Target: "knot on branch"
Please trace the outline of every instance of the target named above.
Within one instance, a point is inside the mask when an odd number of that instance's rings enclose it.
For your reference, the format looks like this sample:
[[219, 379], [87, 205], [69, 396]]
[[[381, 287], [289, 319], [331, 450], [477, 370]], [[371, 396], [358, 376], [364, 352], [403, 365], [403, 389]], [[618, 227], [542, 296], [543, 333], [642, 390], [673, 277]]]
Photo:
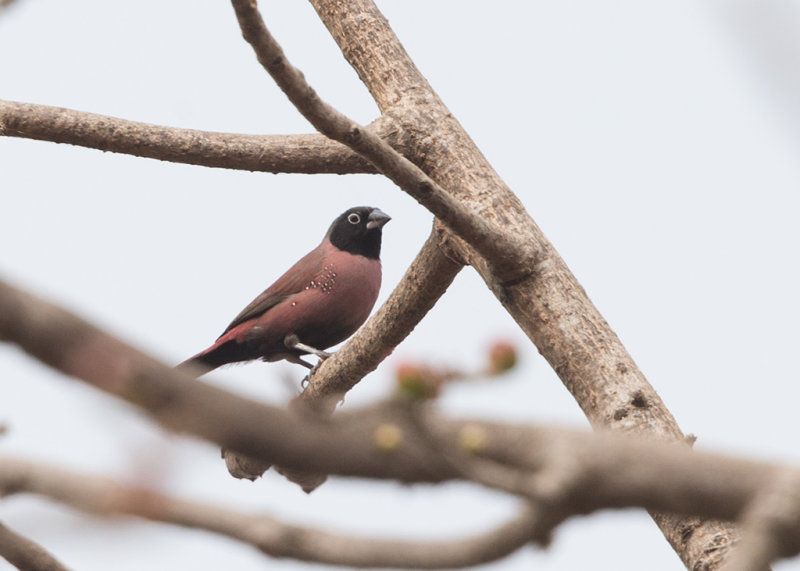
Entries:
[[343, 137], [344, 142], [349, 146], [353, 146], [357, 144], [362, 141], [364, 137], [364, 133], [359, 125], [354, 124], [348, 128]]
[[429, 181], [425, 180], [418, 183], [417, 186], [417, 192], [421, 195], [430, 195], [434, 190], [432, 185]]

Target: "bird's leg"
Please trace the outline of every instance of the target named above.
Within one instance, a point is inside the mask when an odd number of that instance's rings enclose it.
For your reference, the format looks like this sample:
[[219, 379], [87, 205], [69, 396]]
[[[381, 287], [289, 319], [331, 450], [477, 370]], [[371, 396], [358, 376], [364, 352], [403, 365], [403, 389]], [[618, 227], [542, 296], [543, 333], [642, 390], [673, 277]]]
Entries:
[[294, 358], [297, 360], [289, 359], [293, 362], [298, 362], [311, 370], [301, 383], [301, 387], [305, 387], [305, 386], [316, 372], [322, 362], [332, 355], [328, 353], [300, 342], [299, 338], [294, 334], [290, 334], [283, 340], [287, 348], [301, 350], [317, 356], [319, 360], [316, 364], [312, 366], [295, 355]]
[[331, 356], [331, 354], [315, 348], [301, 342], [295, 333], [285, 336], [284, 342], [285, 346], [290, 349], [295, 349], [307, 352], [316, 356], [322, 360], [326, 359]]

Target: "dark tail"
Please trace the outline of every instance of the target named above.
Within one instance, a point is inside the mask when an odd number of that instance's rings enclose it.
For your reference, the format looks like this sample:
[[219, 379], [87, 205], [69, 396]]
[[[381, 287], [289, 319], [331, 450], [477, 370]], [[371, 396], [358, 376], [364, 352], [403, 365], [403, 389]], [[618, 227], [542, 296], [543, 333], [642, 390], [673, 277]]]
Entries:
[[176, 368], [188, 374], [199, 377], [223, 365], [236, 362], [242, 361], [241, 354], [241, 349], [239, 345], [233, 341], [227, 341], [218, 345], [214, 345], [181, 363]]

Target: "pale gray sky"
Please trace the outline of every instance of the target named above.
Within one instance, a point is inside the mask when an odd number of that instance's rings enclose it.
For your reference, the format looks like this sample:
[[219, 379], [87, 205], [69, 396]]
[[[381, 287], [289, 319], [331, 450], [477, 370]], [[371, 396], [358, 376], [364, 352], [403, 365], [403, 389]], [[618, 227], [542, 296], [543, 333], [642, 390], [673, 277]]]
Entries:
[[[414, 60], [557, 248], [685, 430], [698, 435], [698, 447], [780, 461], [800, 462], [797, 370], [800, 275], [798, 269], [800, 168], [798, 7], [795, 2], [580, 2], [378, 2]], [[57, 301], [173, 364], [205, 347], [249, 300], [320, 240], [331, 219], [351, 205], [374, 204], [394, 216], [384, 233], [384, 300], [428, 234], [430, 215], [391, 184], [375, 176], [312, 176], [233, 172], [173, 164], [33, 141], [0, 138], [0, 276]], [[0, 98], [60, 106], [164, 125], [246, 133], [302, 133], [311, 131], [254, 60], [225, 1], [128, 2], [20, 0], [0, 14]], [[480, 530], [512, 513], [514, 502], [465, 485], [410, 487], [333, 479], [309, 497], [273, 473], [253, 484], [230, 479], [214, 447], [176, 437], [164, 438], [131, 408], [45, 369], [10, 347], [0, 346], [0, 417], [11, 429], [0, 441], [0, 454], [18, 454], [134, 481], [148, 480], [178, 494], [338, 529], [403, 536], [440, 537]], [[577, 405], [476, 275], [467, 268], [427, 319], [381, 368], [351, 392], [346, 407], [389, 395], [393, 368], [403, 358], [475, 365], [489, 341], [501, 335], [523, 343], [523, 366], [507, 380], [447, 389], [440, 404], [449, 413], [586, 427]], [[125, 520], [93, 520], [37, 499], [21, 497], [0, 501], [0, 520], [39, 541], [74, 569], [171, 569], [180, 568], [295, 569], [312, 567], [289, 561], [268, 561], [253, 549], [201, 533]], [[679, 561], [646, 514], [633, 511], [577, 519], [561, 527], [548, 551], [527, 548], [487, 569], [581, 569], [680, 569]], [[263, 2], [267, 24], [322, 97], [363, 123], [374, 119], [377, 109], [306, 2]], [[292, 394], [280, 377], [304, 372], [287, 364], [254, 364], [222, 371], [211, 378], [223, 387], [281, 403]]]

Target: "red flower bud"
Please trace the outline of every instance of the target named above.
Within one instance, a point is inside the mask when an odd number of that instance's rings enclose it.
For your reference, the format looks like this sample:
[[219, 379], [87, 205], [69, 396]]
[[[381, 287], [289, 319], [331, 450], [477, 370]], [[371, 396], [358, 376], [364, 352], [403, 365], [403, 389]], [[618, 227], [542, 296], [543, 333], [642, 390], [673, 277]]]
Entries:
[[498, 375], [507, 372], [516, 366], [517, 360], [517, 355], [516, 348], [510, 342], [504, 341], [497, 341], [491, 347], [489, 353], [489, 362], [488, 373], [491, 375]]
[[428, 367], [404, 363], [398, 366], [395, 373], [397, 385], [400, 393], [408, 397], [415, 399], [430, 399], [438, 396], [439, 390], [443, 383], [444, 379], [434, 371]]

